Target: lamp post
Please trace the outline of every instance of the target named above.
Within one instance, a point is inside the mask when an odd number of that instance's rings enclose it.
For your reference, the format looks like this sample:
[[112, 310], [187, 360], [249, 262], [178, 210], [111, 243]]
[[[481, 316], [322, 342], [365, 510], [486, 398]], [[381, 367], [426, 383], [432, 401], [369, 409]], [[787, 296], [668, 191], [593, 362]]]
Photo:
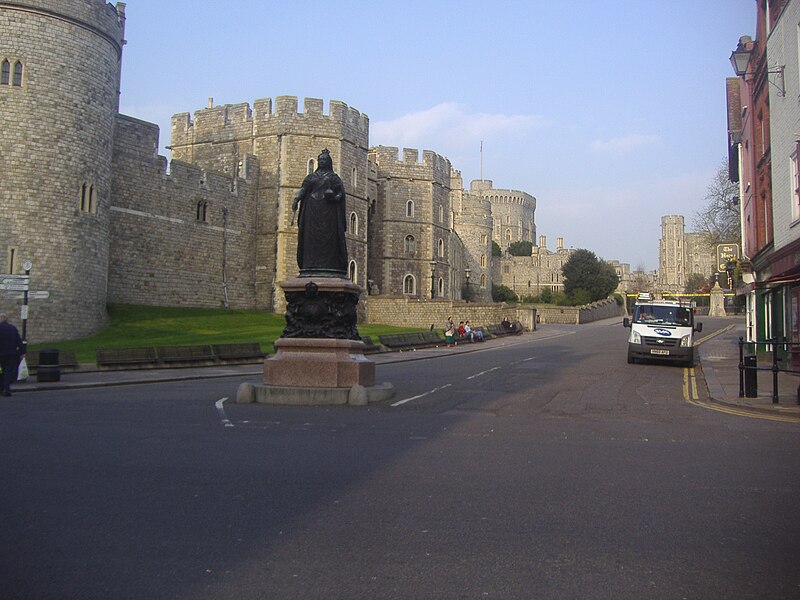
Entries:
[[465, 281], [466, 291], [466, 297], [465, 299], [468, 303], [471, 298], [470, 282], [471, 270], [468, 266], [464, 272], [466, 283]]
[[434, 299], [436, 294], [435, 291], [435, 277], [436, 263], [435, 259], [430, 261], [431, 269], [431, 299]]

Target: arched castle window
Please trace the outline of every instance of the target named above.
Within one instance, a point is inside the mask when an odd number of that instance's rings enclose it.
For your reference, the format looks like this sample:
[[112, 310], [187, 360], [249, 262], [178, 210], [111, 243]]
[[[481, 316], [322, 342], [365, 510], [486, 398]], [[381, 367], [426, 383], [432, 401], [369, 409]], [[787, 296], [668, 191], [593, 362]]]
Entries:
[[307, 169], [307, 174], [310, 174], [314, 172], [316, 168], [314, 159], [310, 159], [308, 162]]
[[481, 274], [480, 281], [480, 287], [482, 288], [486, 288], [486, 276], [485, 274]]
[[484, 245], [488, 243], [488, 237], [486, 234], [482, 234], [481, 237], [481, 244], [483, 244]]
[[0, 84], [4, 85], [8, 85], [10, 82], [10, 63], [7, 59], [2, 61], [2, 64], [0, 68]]
[[445, 296], [444, 295], [444, 282], [443, 278], [439, 277], [437, 284], [437, 294], [440, 298]]
[[354, 191], [357, 187], [357, 167], [353, 167], [352, 170], [352, 188]]
[[511, 240], [511, 231], [512, 230], [508, 229], [506, 231], [506, 241], [510, 242]]
[[358, 234], [358, 217], [355, 212], [351, 212], [350, 217], [350, 232], [353, 236]]
[[440, 258], [444, 257], [444, 251], [445, 245], [444, 247], [444, 242], [441, 238], [438, 241], [438, 255]]
[[409, 217], [413, 217], [414, 215], [414, 202], [410, 199], [406, 204], [406, 216]]
[[96, 202], [94, 186], [89, 183], [85, 182], [81, 184], [80, 197], [80, 212], [92, 213], [96, 212]]
[[416, 282], [414, 276], [410, 274], [405, 276], [403, 283], [403, 293], [405, 294], [412, 295], [416, 294]]
[[19, 61], [15, 61], [14, 68], [12, 84], [14, 86], [22, 86], [22, 63]]
[[404, 245], [404, 249], [406, 254], [412, 254], [415, 250], [415, 239], [413, 235], [407, 235], [405, 239]]
[[207, 222], [207, 213], [208, 203], [205, 201], [201, 200], [197, 202], [196, 209], [196, 220], [199, 222]]
[[480, 258], [480, 266], [485, 268], [486, 266], [486, 256], [484, 253]]
[[352, 259], [349, 264], [348, 273], [349, 278], [353, 283], [357, 283], [357, 263]]

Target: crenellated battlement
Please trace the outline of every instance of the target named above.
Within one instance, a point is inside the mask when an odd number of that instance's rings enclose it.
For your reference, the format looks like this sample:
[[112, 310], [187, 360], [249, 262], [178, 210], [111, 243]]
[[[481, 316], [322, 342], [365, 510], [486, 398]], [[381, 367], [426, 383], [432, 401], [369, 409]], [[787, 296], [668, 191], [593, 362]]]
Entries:
[[419, 160], [419, 150], [412, 148], [403, 148], [401, 158], [399, 148], [390, 146], [377, 146], [370, 149], [370, 154], [383, 176], [407, 179], [415, 179], [430, 180], [450, 189], [452, 167], [449, 159], [429, 150], [424, 150], [422, 154], [422, 161]]
[[294, 96], [278, 96], [274, 100], [267, 98], [254, 101], [252, 111], [248, 103], [213, 106], [196, 111], [193, 120], [189, 113], [177, 113], [172, 118], [172, 146], [179, 146], [192, 143], [215, 142], [223, 140], [284, 134], [329, 136], [339, 139], [348, 139], [365, 148], [368, 144], [369, 126], [368, 116], [340, 101], [330, 100], [329, 113], [325, 115], [323, 99], [305, 98], [302, 112], [298, 108], [298, 98]]

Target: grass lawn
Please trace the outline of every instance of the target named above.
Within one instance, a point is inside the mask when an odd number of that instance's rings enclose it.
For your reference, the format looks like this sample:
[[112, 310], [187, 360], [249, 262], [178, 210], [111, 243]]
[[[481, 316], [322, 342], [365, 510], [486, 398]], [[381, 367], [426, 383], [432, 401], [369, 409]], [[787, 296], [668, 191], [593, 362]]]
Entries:
[[[283, 315], [263, 311], [122, 305], [109, 305], [108, 310], [111, 320], [111, 325], [99, 333], [83, 339], [31, 345], [30, 350], [49, 348], [75, 351], [79, 363], [94, 363], [96, 348], [114, 348], [173, 345], [259, 342], [263, 351], [274, 354], [273, 340], [279, 338], [285, 326], [285, 319]], [[364, 324], [357, 327], [361, 336], [372, 336], [375, 343], [379, 334], [416, 331], [420, 329]]]

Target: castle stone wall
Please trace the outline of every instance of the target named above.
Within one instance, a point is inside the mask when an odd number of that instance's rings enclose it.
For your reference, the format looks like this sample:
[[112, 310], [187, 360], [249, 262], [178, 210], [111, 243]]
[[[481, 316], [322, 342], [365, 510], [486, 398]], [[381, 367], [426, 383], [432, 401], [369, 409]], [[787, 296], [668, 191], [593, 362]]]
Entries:
[[[28, 337], [31, 342], [80, 337], [97, 331], [107, 322], [106, 301], [109, 248], [111, 173], [111, 151], [115, 117], [117, 112], [124, 27], [124, 3], [114, 7], [100, 0], [19, 0], [0, 4], [0, 56], [22, 64], [22, 85], [0, 86], [0, 215], [0, 271], [20, 273], [22, 260], [32, 260], [31, 289], [50, 291], [50, 298], [30, 302]], [[19, 301], [7, 295], [0, 296], [0, 310], [16, 315]]]
[[112, 190], [111, 253], [107, 301], [117, 303], [175, 306], [222, 307], [226, 301], [223, 279], [223, 268], [226, 276], [228, 305], [233, 308], [255, 308], [254, 252], [255, 192], [258, 173], [257, 159], [244, 155], [239, 180], [208, 172], [195, 165], [172, 161], [170, 174], [165, 173], [166, 159], [155, 154], [158, 143], [158, 126], [120, 115], [117, 121], [114, 151], [114, 177]]

